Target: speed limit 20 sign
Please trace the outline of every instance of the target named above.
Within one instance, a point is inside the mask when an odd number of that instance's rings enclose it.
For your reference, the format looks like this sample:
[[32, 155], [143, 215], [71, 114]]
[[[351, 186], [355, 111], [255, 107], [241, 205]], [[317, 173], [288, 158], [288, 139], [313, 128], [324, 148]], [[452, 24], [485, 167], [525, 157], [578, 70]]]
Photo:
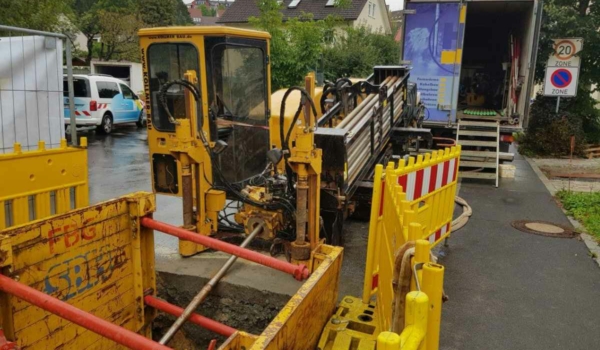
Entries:
[[567, 38], [565, 39], [554, 39], [553, 44], [554, 52], [550, 56], [546, 67], [580, 67], [580, 59], [577, 54], [582, 50], [583, 44], [583, 38]]
[[554, 39], [553, 47], [554, 51], [550, 56], [547, 65], [544, 86], [544, 95], [549, 96], [553, 96], [572, 97], [576, 96], [580, 63], [580, 59], [577, 54], [582, 50], [583, 44], [583, 39], [579, 38], [567, 38], [565, 39]]

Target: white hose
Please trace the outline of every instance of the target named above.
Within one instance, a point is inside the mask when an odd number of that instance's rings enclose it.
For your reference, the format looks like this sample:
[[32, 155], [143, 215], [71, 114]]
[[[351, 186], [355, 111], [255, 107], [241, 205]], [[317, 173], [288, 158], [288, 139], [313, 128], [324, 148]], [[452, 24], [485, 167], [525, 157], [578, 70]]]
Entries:
[[456, 196], [455, 198], [455, 202], [463, 207], [463, 212], [459, 217], [452, 221], [452, 232], [455, 232], [465, 226], [469, 219], [469, 218], [472, 214], [472, 209], [466, 201], [460, 197]]

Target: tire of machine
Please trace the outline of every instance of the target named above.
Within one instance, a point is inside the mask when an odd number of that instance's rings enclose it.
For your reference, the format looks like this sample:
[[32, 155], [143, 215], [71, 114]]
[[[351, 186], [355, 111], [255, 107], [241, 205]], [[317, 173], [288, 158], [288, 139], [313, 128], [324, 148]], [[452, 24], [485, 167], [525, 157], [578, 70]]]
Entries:
[[351, 214], [351, 218], [363, 221], [369, 221], [370, 219], [371, 205], [373, 189], [369, 187], [365, 187], [359, 186], [352, 197], [352, 199], [355, 203], [355, 211]]

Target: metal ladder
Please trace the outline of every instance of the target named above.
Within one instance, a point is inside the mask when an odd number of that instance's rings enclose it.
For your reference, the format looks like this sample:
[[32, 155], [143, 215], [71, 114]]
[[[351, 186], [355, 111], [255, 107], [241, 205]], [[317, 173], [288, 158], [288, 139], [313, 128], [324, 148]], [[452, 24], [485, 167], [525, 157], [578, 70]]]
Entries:
[[[499, 167], [499, 144], [500, 134], [499, 121], [495, 120], [472, 120], [460, 119], [457, 128], [457, 144], [461, 145], [461, 152], [459, 174], [460, 178], [486, 179], [495, 180], [495, 186], [498, 187]], [[494, 169], [494, 173], [481, 171], [472, 171], [479, 168], [488, 169]], [[484, 147], [487, 149], [493, 149], [493, 151], [487, 150], [479, 150]]]

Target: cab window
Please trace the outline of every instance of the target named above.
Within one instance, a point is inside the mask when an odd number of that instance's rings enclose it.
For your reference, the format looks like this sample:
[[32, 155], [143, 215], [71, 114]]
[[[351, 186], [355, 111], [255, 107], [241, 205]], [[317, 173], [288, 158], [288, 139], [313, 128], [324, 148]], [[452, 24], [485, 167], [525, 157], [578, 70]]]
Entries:
[[[198, 52], [193, 45], [183, 43], [179, 44], [171, 43], [159, 43], [151, 45], [148, 49], [149, 76], [150, 76], [149, 86], [151, 102], [151, 116], [153, 125], [157, 130], [165, 132], [175, 132], [175, 125], [170, 122], [158, 96], [162, 85], [172, 80], [183, 79], [186, 71], [191, 70], [195, 71], [199, 82], [200, 81]], [[170, 112], [174, 118], [186, 118], [185, 109], [185, 88], [179, 85], [173, 85], [168, 90], [166, 96], [167, 103]], [[202, 119], [202, 115], [197, 115], [198, 121]]]
[[96, 86], [98, 91], [99, 98], [107, 98], [112, 99], [112, 98], [120, 93], [116, 83], [112, 82], [96, 82]]
[[267, 98], [267, 62], [266, 58], [267, 46], [266, 40], [260, 40], [223, 36], [205, 37], [205, 55], [207, 63], [207, 72], [208, 100], [211, 125], [211, 138], [225, 141], [228, 146], [219, 156], [213, 166], [219, 166], [227, 181], [244, 184], [266, 168], [266, 153], [269, 149], [268, 113]]
[[265, 49], [262, 44], [265, 42], [246, 39], [228, 38], [206, 38], [206, 44], [210, 67], [208, 72], [210, 79], [208, 83], [210, 108], [218, 117], [233, 121], [249, 123], [255, 125], [267, 125], [267, 98], [266, 94], [267, 84], [266, 78]]

